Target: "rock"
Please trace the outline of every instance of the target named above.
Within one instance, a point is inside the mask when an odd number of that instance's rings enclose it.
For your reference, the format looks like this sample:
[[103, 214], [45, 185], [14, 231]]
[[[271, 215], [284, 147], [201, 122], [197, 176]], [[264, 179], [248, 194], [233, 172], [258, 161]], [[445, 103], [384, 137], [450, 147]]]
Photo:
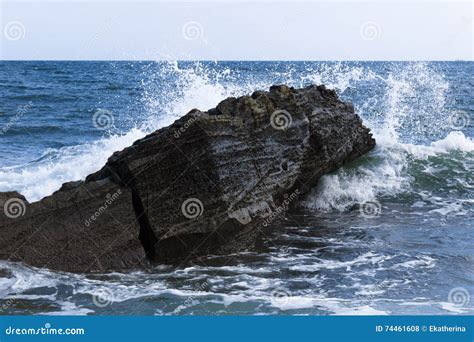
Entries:
[[375, 146], [375, 142], [350, 103], [341, 102], [334, 91], [318, 86], [296, 89], [285, 86], [272, 86], [269, 92], [258, 91], [249, 96], [226, 99], [208, 112], [193, 110], [169, 126], [156, 131], [123, 150], [112, 155], [101, 170], [87, 177], [85, 181], [67, 183], [54, 194], [30, 205], [21, 195], [9, 193], [0, 194], [0, 198], [17, 198], [25, 204], [25, 214], [15, 218], [0, 216], [0, 259], [24, 262], [30, 265], [72, 272], [119, 271], [143, 268], [152, 263], [163, 262], [180, 264], [208, 253], [229, 253], [252, 248], [257, 235], [316, 185], [321, 176], [366, 153]]
[[[74, 187], [63, 186], [62, 189], [38, 202], [26, 205], [23, 210], [23, 215], [16, 217], [0, 217], [0, 259], [18, 261], [35, 266], [74, 272], [96, 271], [142, 267], [146, 265], [145, 255], [137, 237], [140, 228], [135, 219], [130, 190], [106, 179], [95, 182], [83, 183]], [[21, 203], [22, 197], [17, 197], [16, 203]]]

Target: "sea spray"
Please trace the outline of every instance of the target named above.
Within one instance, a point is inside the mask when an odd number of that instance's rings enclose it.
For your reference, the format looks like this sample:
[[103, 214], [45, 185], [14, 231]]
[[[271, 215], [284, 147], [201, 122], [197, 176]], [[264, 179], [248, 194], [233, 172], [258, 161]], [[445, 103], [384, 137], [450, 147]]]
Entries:
[[437, 70], [426, 63], [410, 63], [400, 65], [395, 63], [387, 76], [378, 76], [373, 78], [379, 89], [384, 91], [381, 95], [367, 98], [356, 106], [360, 114], [374, 131], [377, 147], [366, 159], [365, 163], [344, 167], [334, 174], [324, 176], [310, 198], [305, 203], [307, 207], [326, 210], [335, 209], [343, 211], [384, 196], [395, 197], [401, 193], [408, 193], [415, 197], [419, 189], [414, 189], [414, 163], [421, 158], [446, 155], [452, 151], [471, 152], [473, 141], [461, 132], [454, 130], [449, 124], [453, 111], [449, 106], [448, 95], [449, 83]]

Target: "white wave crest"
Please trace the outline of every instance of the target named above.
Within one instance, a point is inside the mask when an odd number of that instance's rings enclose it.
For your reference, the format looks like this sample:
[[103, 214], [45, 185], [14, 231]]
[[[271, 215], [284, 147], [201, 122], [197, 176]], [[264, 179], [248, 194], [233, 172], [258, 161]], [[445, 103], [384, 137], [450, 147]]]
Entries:
[[[450, 115], [446, 105], [449, 85], [442, 75], [425, 63], [412, 63], [386, 75], [365, 66], [337, 63], [323, 63], [317, 68], [313, 65], [304, 66], [304, 70], [291, 66], [284, 71], [270, 67], [262, 73], [245, 72], [236, 67], [222, 66], [199, 63], [158, 62], [150, 64], [143, 72], [142, 83], [144, 89], [143, 100], [147, 114], [138, 121], [135, 128], [122, 134], [103, 138], [97, 141], [53, 151], [46, 151], [55, 158], [44, 158], [40, 161], [20, 166], [0, 168], [0, 191], [17, 190], [30, 201], [36, 201], [56, 191], [64, 182], [83, 179], [89, 174], [101, 168], [112, 153], [124, 148], [145, 135], [172, 122], [195, 107], [206, 111], [227, 97], [248, 94], [258, 89], [266, 89], [274, 83], [285, 83], [295, 86], [302, 86], [310, 83], [323, 84], [335, 89], [341, 94], [362, 92], [365, 99], [362, 104], [355, 102], [358, 110], [367, 126], [372, 127], [378, 146], [371, 156], [376, 162], [355, 169], [345, 168], [334, 174], [323, 177], [310, 205], [319, 208], [335, 208], [343, 210], [356, 203], [372, 201], [381, 195], [403, 191], [410, 187], [410, 178], [407, 172], [407, 158], [421, 158], [456, 150], [472, 152], [473, 141], [459, 132], [446, 132], [445, 138], [426, 144], [417, 143], [417, 138], [429, 134], [439, 136], [441, 131], [447, 127]], [[383, 89], [383, 94], [367, 94], [365, 90], [358, 90], [360, 85], [374, 89]]]
[[95, 142], [82, 145], [64, 148], [60, 150], [47, 151], [54, 155], [54, 160], [47, 158], [37, 163], [10, 168], [4, 168], [0, 169], [0, 188], [3, 191], [14, 190], [18, 191], [26, 197], [28, 201], [33, 202], [51, 194], [60, 188], [63, 183], [70, 181], [83, 179], [88, 175], [96, 171], [102, 167], [113, 152], [120, 150], [130, 145], [136, 140], [144, 136], [145, 132], [138, 129], [134, 129], [125, 134], [108, 137]]
[[[367, 125], [372, 128], [378, 146], [369, 155], [370, 162], [355, 168], [345, 167], [334, 174], [323, 176], [317, 188], [305, 204], [308, 207], [326, 210], [334, 209], [344, 211], [357, 204], [373, 201], [382, 196], [393, 196], [402, 192], [411, 191], [413, 179], [410, 174], [410, 162], [453, 152], [469, 153], [474, 151], [474, 141], [459, 131], [449, 131], [449, 120], [451, 113], [447, 106], [449, 85], [442, 75], [424, 63], [414, 63], [385, 77], [374, 77], [385, 89], [384, 96], [368, 98], [363, 105], [358, 108]], [[446, 136], [433, 141], [432, 137], [441, 137]]]

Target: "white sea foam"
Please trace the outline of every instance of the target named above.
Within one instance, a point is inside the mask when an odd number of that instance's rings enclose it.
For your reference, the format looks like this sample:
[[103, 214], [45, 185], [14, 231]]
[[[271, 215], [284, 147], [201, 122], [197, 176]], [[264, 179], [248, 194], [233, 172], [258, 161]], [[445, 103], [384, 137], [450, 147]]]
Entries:
[[37, 163], [10, 168], [0, 168], [0, 189], [3, 191], [14, 190], [18, 191], [22, 194], [30, 201], [36, 201], [50, 194], [59, 189], [64, 182], [84, 179], [87, 175], [96, 171], [102, 167], [113, 152], [120, 150], [130, 145], [136, 140], [144, 136], [145, 132], [138, 129], [134, 129], [123, 135], [115, 135], [95, 142], [77, 146], [69, 147], [56, 151], [49, 151], [47, 152], [54, 155], [54, 160], [43, 160]]
[[77, 307], [74, 303], [67, 301], [60, 301], [56, 303], [61, 307], [59, 311], [48, 312], [44, 313], [38, 313], [41, 315], [62, 316], [70, 316], [77, 315], [75, 316], [83, 315], [87, 315], [91, 313], [94, 313], [94, 311], [90, 309]]
[[[273, 77], [295, 85], [301, 85], [309, 82], [326, 84], [342, 92], [349, 87], [352, 82], [375, 79], [375, 75], [366, 69], [359, 67], [353, 68], [340, 64], [324, 67], [320, 73], [309, 70], [307, 74], [295, 78], [290, 71], [283, 73], [269, 71], [267, 79], [252, 77], [243, 81], [232, 69], [214, 70], [199, 63], [186, 67], [180, 67], [177, 62], [161, 62], [149, 66], [143, 76], [144, 93], [143, 98], [148, 114], [144, 120], [136, 123], [136, 128], [118, 135], [105, 137], [95, 142], [44, 152], [49, 156], [31, 164], [0, 168], [0, 191], [18, 190], [30, 201], [36, 201], [56, 191], [64, 182], [84, 179], [89, 174], [98, 170], [112, 153], [128, 146], [136, 140], [157, 129], [167, 125], [194, 108], [205, 110], [213, 107], [219, 102], [227, 97], [248, 94], [257, 89], [266, 89], [274, 83]], [[171, 75], [173, 80], [172, 85], [162, 79], [167, 75]]]
[[[256, 303], [262, 306], [271, 306], [278, 310], [292, 311], [317, 308], [335, 314], [384, 314], [389, 312], [355, 299], [336, 298], [323, 291], [321, 284], [326, 280], [322, 272], [349, 273], [351, 277], [373, 277], [372, 273], [386, 269], [395, 256], [367, 252], [348, 260], [324, 259], [302, 254], [293, 260], [287, 255], [272, 256], [268, 259], [282, 269], [281, 263], [286, 263], [284, 268], [303, 277], [294, 280], [310, 282], [315, 290], [307, 294], [295, 292], [289, 302], [271, 301], [270, 295], [275, 286], [285, 285], [271, 275], [276, 268], [244, 265], [217, 267], [190, 267], [174, 271], [172, 275], [164, 269], [152, 274], [112, 274], [101, 280], [75, 275], [36, 269], [17, 264], [0, 263], [1, 267], [10, 270], [14, 276], [0, 280], [0, 298], [16, 297], [31, 301], [35, 295], [22, 293], [39, 288], [53, 289], [53, 294], [42, 295], [43, 300], [51, 301], [60, 306], [59, 313], [86, 314], [93, 311], [75, 304], [75, 297], [92, 296], [99, 289], [104, 288], [113, 295], [112, 305], [139, 298], [151, 297], [178, 298], [176, 307], [160, 308], [162, 313], [177, 313], [206, 301], [226, 308], [239, 303]], [[293, 79], [290, 73], [281, 76], [289, 83], [299, 85], [306, 82], [323, 83], [342, 92], [353, 87], [358, 82], [376, 82], [386, 87], [385, 96], [369, 99], [358, 108], [368, 126], [373, 128], [378, 145], [369, 157], [371, 163], [352, 168], [345, 168], [331, 175], [324, 176], [315, 195], [307, 204], [320, 208], [345, 210], [353, 204], [377, 199], [382, 195], [410, 190], [412, 181], [407, 170], [411, 159], [418, 160], [455, 153], [473, 153], [474, 145], [472, 139], [457, 131], [447, 132], [443, 138], [437, 138], [432, 142], [421, 143], [409, 138], [427, 131], [435, 133], [444, 127], [449, 114], [445, 108], [447, 82], [424, 63], [413, 63], [406, 71], [382, 77], [365, 68], [352, 68], [341, 64], [325, 68], [320, 72], [309, 71], [299, 79]], [[209, 109], [226, 97], [247, 94], [256, 89], [265, 89], [273, 83], [271, 79], [240, 82], [239, 75], [232, 76], [232, 70], [223, 70], [216, 74], [202, 67], [181, 68], [175, 63], [169, 63], [166, 72], [177, 74], [175, 87], [160, 89], [163, 85], [151, 78], [146, 80], [144, 99], [147, 105], [148, 117], [133, 129], [120, 135], [105, 137], [95, 142], [48, 152], [54, 158], [12, 168], [0, 168], [0, 190], [19, 190], [31, 201], [37, 200], [57, 190], [63, 182], [81, 179], [100, 168], [114, 151], [122, 149], [155, 129], [167, 125], [193, 108]], [[398, 271], [432, 269], [437, 263], [432, 257], [407, 258], [402, 256], [404, 260], [389, 266]], [[360, 279], [355, 279], [346, 287], [352, 287], [356, 295], [364, 297], [378, 296], [395, 284], [381, 287], [363, 283]], [[185, 280], [190, 283], [172, 288], [166, 279], [170, 276]], [[72, 293], [57, 300], [60, 284], [72, 289]], [[447, 303], [436, 303], [449, 313], [464, 311]], [[321, 240], [336, 246], [342, 243], [325, 237]], [[382, 107], [381, 114], [371, 115], [375, 107]], [[211, 288], [197, 290], [205, 280]], [[427, 196], [422, 203], [441, 200]], [[305, 241], [317, 241], [317, 237], [304, 237]], [[162, 66], [157, 66], [156, 75], [163, 72]], [[223, 271], [225, 276], [207, 276]]]
[[429, 157], [438, 155], [447, 154], [454, 151], [463, 152], [474, 152], [474, 141], [470, 138], [465, 136], [462, 132], [458, 131], [452, 131], [444, 138], [431, 143], [429, 146], [409, 144], [400, 144], [400, 147], [410, 154], [418, 159], [424, 159]]
[[[339, 262], [335, 263], [331, 260], [322, 260], [318, 272], [324, 268], [329, 271], [353, 266], [354, 270], [339, 273], [353, 279], [349, 287], [342, 281], [337, 285], [346, 291], [353, 288], [355, 296], [351, 298], [337, 298], [334, 290], [322, 285], [321, 281], [327, 281], [324, 276], [317, 275], [318, 279], [314, 281], [306, 275], [292, 278], [297, 282], [305, 281], [314, 284], [311, 291], [288, 290], [285, 297], [273, 298], [273, 291], [288, 285], [284, 279], [274, 277], [270, 278], [254, 272], [248, 273], [247, 268], [227, 266], [224, 277], [217, 275], [214, 267], [197, 267], [150, 273], [135, 272], [128, 274], [117, 273], [102, 275], [100, 280], [95, 277], [42, 270], [15, 263], [1, 262], [0, 267], [11, 271], [12, 275], [8, 284], [3, 282], [2, 290], [10, 295], [2, 295], [3, 299], [11, 298], [30, 301], [38, 298], [60, 308], [56, 311], [43, 313], [57, 315], [61, 314], [80, 315], [96, 312], [100, 309], [83, 299], [89, 296], [91, 301], [93, 296], [98, 293], [111, 294], [107, 301], [111, 307], [132, 300], [136, 303], [145, 303], [151, 299], [169, 302], [166, 306], [157, 309], [157, 314], [182, 314], [199, 311], [204, 307], [213, 306], [216, 313], [227, 313], [231, 306], [240, 307], [244, 302], [247, 309], [268, 307], [289, 313], [301, 313], [319, 311], [341, 315], [355, 315], [359, 314], [372, 315], [391, 313], [386, 305], [378, 305], [379, 302], [392, 302], [392, 305], [404, 305], [416, 301], [419, 305], [437, 306], [448, 312], [471, 312], [473, 308], [458, 308], [448, 303], [429, 302], [425, 300], [402, 298], [396, 300], [382, 298], [386, 291], [406, 286], [410, 281], [386, 280], [376, 284], [369, 284], [356, 280], [365, 275], [366, 265], [371, 264], [383, 271], [382, 263], [394, 259], [368, 252], [348, 262]], [[404, 261], [396, 264], [394, 269], [407, 269], [416, 268], [418, 272], [433, 267], [432, 259], [422, 255], [419, 262]], [[178, 287], [171, 287], [167, 281], [170, 277], [182, 280]], [[46, 287], [49, 294], [41, 295], [32, 294], [36, 291], [43, 292]], [[276, 312], [257, 310], [263, 314], [271, 314]], [[136, 307], [132, 306], [127, 314], [133, 314]], [[204, 278], [208, 286], [203, 287]], [[65, 292], [61, 288], [73, 289]], [[355, 266], [364, 267], [360, 271]], [[135, 305], [139, 310], [142, 305]], [[214, 275], [209, 279], [209, 273]]]
[[[374, 163], [368, 166], [363, 165], [356, 168], [343, 168], [334, 173], [322, 177], [317, 187], [313, 191], [313, 195], [304, 203], [307, 207], [325, 210], [335, 209], [343, 211], [349, 209], [355, 204], [375, 201], [382, 196], [394, 196], [403, 192], [410, 192], [412, 188], [412, 179], [409, 172], [410, 160], [423, 160], [431, 157], [444, 155], [449, 156], [450, 152], [470, 153], [474, 151], [474, 141], [459, 131], [452, 131], [444, 138], [426, 145], [419, 145], [396, 142], [387, 142], [375, 135], [377, 143], [376, 149], [369, 154]], [[429, 166], [424, 171], [429, 174]]]
[[291, 267], [290, 269], [294, 271], [302, 271], [306, 272], [311, 271], [317, 271], [321, 269], [334, 269], [343, 268], [349, 271], [351, 267], [359, 265], [371, 264], [375, 266], [380, 264], [391, 259], [391, 256], [379, 255], [371, 252], [367, 252], [357, 257], [352, 260], [345, 261], [341, 261], [329, 259], [319, 259], [319, 262], [311, 265], [303, 264], [299, 264]]
[[[414, 160], [422, 160], [430, 157], [447, 155], [452, 152], [469, 153], [474, 152], [474, 141], [459, 131], [449, 129], [449, 117], [453, 114], [447, 107], [447, 92], [450, 86], [443, 77], [425, 63], [414, 63], [405, 69], [392, 73], [387, 77], [375, 77], [386, 89], [383, 98], [370, 98], [358, 109], [362, 116], [366, 118], [366, 123], [372, 130], [377, 143], [376, 149], [369, 154], [370, 162], [356, 168], [345, 167], [334, 173], [322, 177], [318, 186], [305, 204], [308, 207], [326, 210], [336, 209], [341, 211], [346, 210], [356, 204], [374, 201], [383, 196], [394, 196], [402, 192], [411, 192], [413, 180], [410, 173], [410, 163]], [[375, 104], [383, 112], [375, 116], [371, 115]], [[445, 134], [444, 138], [429, 142], [431, 136], [439, 136]]]
[[[103, 138], [97, 141], [81, 145], [45, 152], [54, 158], [44, 158], [39, 162], [7, 168], [0, 168], [0, 191], [18, 190], [30, 201], [36, 201], [56, 191], [64, 182], [83, 179], [89, 174], [97, 170], [104, 165], [108, 157], [114, 152], [124, 148], [153, 130], [170, 124], [179, 117], [195, 107], [204, 110], [211, 108], [226, 97], [247, 94], [257, 89], [267, 89], [273, 82], [272, 77], [283, 78], [288, 83], [299, 85], [310, 82], [323, 83], [340, 91], [347, 89], [353, 82], [374, 80], [377, 76], [369, 70], [359, 67], [350, 67], [340, 64], [324, 68], [319, 73], [310, 71], [296, 80], [289, 72], [285, 74], [269, 73], [268, 79], [251, 79], [241, 82], [239, 74], [233, 74], [233, 70], [225, 69], [217, 71], [198, 63], [189, 67], [179, 67], [177, 62], [161, 62], [148, 68], [143, 78], [144, 91], [143, 98], [148, 114], [145, 120], [137, 123], [136, 128], [122, 134]], [[161, 78], [170, 74], [175, 82], [170, 85]], [[372, 197], [373, 192], [362, 197]]]
[[474, 308], [465, 306], [465, 307], [460, 306], [453, 303], [447, 302], [441, 302], [439, 303], [438, 303], [442, 309], [450, 313], [459, 314], [467, 314], [471, 312], [472, 313], [474, 309]]
[[[308, 68], [306, 74], [295, 76], [290, 69], [287, 73], [268, 72], [268, 79], [252, 78], [243, 80], [229, 68], [218, 71], [198, 63], [187, 67], [179, 67], [177, 62], [161, 62], [148, 68], [143, 77], [144, 92], [143, 98], [148, 114], [145, 120], [137, 123], [136, 128], [122, 134], [103, 138], [94, 142], [47, 152], [55, 158], [44, 158], [39, 162], [7, 168], [0, 168], [0, 191], [17, 190], [30, 201], [36, 201], [58, 189], [64, 182], [81, 179], [102, 167], [113, 152], [122, 149], [152, 131], [169, 124], [193, 108], [209, 109], [226, 97], [247, 94], [255, 90], [268, 88], [274, 82], [273, 78], [282, 79], [291, 84], [321, 83], [342, 92], [362, 82], [373, 82], [375, 87], [385, 87], [385, 94], [367, 99], [358, 109], [375, 135], [378, 145], [372, 154], [378, 161], [373, 165], [360, 167], [356, 170], [341, 169], [338, 173], [323, 177], [315, 195], [307, 205], [321, 209], [346, 209], [355, 203], [371, 201], [384, 194], [395, 194], [410, 188], [410, 178], [406, 171], [408, 157], [423, 158], [456, 150], [467, 152], [474, 152], [474, 142], [460, 132], [451, 132], [444, 138], [427, 145], [409, 142], [419, 136], [435, 133], [446, 128], [450, 113], [446, 108], [446, 93], [449, 86], [443, 77], [425, 63], [413, 63], [406, 67], [383, 77], [364, 67], [350, 67], [342, 63], [329, 65], [316, 72]], [[163, 75], [171, 75], [175, 83], [163, 82]], [[382, 111], [382, 115], [372, 115], [376, 108]]]
[[[30, 201], [37, 201], [59, 189], [64, 182], [80, 180], [101, 168], [113, 152], [121, 150], [152, 131], [168, 125], [194, 108], [205, 110], [213, 107], [222, 100], [230, 96], [236, 96], [249, 93], [256, 89], [268, 88], [269, 84], [256, 82], [245, 86], [233, 84], [225, 85], [220, 83], [220, 78], [231, 71], [226, 70], [213, 74], [199, 64], [189, 68], [179, 68], [176, 62], [158, 63], [155, 69], [148, 70], [144, 79], [145, 91], [143, 97], [148, 113], [145, 120], [136, 123], [136, 127], [122, 134], [105, 137], [97, 141], [81, 145], [55, 150], [46, 151], [44, 155], [53, 156], [52, 158], [42, 158], [39, 162], [13, 167], [0, 168], [0, 191], [18, 191]], [[155, 73], [159, 75], [163, 73], [172, 73], [176, 82], [172, 88], [156, 81], [154, 77]]]

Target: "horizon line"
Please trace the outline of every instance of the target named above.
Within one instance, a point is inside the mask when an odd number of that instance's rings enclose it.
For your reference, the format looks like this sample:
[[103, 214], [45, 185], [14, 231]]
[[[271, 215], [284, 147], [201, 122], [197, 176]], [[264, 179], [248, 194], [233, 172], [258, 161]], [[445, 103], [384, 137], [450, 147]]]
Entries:
[[439, 59], [427, 60], [395, 59], [391, 60], [379, 59], [317, 59], [312, 60], [308, 59], [295, 59], [281, 60], [259, 59], [244, 59], [240, 60], [236, 59], [221, 59], [217, 60], [207, 59], [0, 59], [0, 62], [474, 62], [474, 59], [455, 59], [443, 60]]

